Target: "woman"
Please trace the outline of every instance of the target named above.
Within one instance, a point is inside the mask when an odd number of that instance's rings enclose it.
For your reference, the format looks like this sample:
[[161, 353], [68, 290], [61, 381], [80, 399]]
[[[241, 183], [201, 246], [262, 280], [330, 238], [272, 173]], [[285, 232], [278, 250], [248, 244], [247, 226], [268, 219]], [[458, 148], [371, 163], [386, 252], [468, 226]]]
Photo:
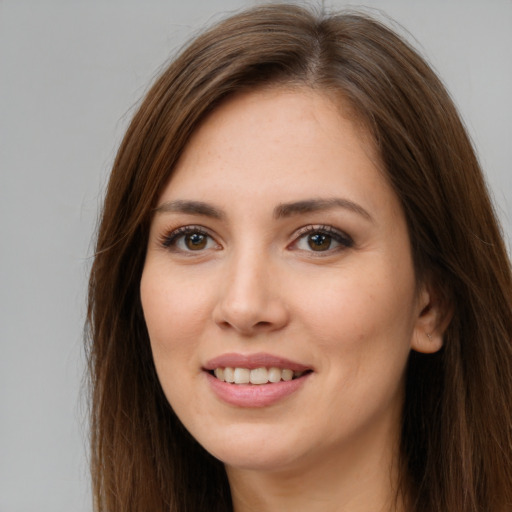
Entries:
[[368, 17], [353, 14], [319, 17], [300, 7], [274, 4], [235, 15], [194, 40], [154, 84], [131, 123], [115, 161], [105, 201], [89, 292], [90, 363], [92, 383], [92, 460], [96, 506], [99, 511], [301, 510], [504, 511], [512, 506], [511, 371], [512, 302], [510, 264], [474, 152], [448, 94], [426, 63], [391, 31]]

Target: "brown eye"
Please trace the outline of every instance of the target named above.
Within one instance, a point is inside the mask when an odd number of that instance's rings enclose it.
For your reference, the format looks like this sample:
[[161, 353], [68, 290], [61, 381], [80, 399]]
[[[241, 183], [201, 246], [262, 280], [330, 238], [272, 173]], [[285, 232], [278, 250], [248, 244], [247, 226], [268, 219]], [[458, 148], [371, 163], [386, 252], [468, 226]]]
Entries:
[[192, 251], [204, 249], [207, 245], [208, 239], [207, 235], [200, 233], [191, 233], [184, 236], [184, 242], [187, 248]]
[[326, 225], [309, 225], [300, 229], [296, 235], [296, 239], [289, 247], [293, 250], [299, 250], [313, 253], [323, 253], [330, 254], [353, 247], [354, 242], [350, 236], [332, 226]]
[[194, 252], [199, 252], [204, 250], [217, 249], [219, 248], [212, 236], [199, 227], [191, 226], [184, 226], [173, 231], [162, 239], [162, 245], [167, 249], [173, 252], [189, 253]]
[[332, 236], [322, 233], [316, 233], [309, 235], [307, 239], [308, 245], [313, 251], [325, 251], [331, 248], [332, 240]]

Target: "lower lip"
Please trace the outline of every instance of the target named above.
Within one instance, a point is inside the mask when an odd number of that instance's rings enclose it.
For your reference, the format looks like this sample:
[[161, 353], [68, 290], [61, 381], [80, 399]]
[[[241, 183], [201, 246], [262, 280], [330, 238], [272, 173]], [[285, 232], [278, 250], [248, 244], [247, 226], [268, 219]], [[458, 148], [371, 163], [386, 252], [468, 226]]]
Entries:
[[225, 382], [220, 380], [208, 373], [206, 374], [209, 384], [216, 395], [223, 401], [233, 406], [248, 408], [260, 408], [269, 406], [297, 392], [304, 384], [311, 374], [309, 373], [290, 381], [281, 381], [277, 383], [271, 383], [259, 385], [243, 384], [234, 384]]

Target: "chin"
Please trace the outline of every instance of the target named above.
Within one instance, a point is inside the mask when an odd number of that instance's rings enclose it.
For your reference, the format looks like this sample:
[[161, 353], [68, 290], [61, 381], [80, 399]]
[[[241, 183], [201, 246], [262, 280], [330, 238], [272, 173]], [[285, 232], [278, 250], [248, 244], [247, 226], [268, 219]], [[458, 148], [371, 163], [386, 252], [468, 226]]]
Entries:
[[241, 453], [230, 450], [221, 454], [217, 458], [223, 462], [227, 468], [230, 468], [249, 471], [268, 472], [277, 472], [291, 469], [296, 461], [296, 458], [288, 454], [284, 457], [278, 452], [271, 450], [256, 450], [250, 453]]
[[300, 450], [295, 441], [280, 434], [269, 434], [267, 428], [256, 428], [252, 426], [243, 429], [240, 424], [224, 435], [202, 441], [198, 439], [204, 448], [228, 467], [240, 469], [262, 471], [274, 471], [290, 467], [297, 460]]

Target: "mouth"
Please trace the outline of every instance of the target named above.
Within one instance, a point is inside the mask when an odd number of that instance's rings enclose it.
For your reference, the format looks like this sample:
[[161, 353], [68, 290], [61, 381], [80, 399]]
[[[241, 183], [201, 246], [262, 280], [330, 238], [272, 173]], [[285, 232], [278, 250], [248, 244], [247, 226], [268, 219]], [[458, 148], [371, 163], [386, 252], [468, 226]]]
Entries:
[[208, 378], [207, 380], [212, 390], [220, 400], [232, 406], [245, 409], [260, 408], [271, 406], [299, 393], [309, 379], [310, 374], [314, 373], [314, 368], [282, 357], [264, 353], [247, 354], [227, 353], [211, 359], [202, 368]]
[[301, 377], [306, 374], [311, 372], [311, 370], [305, 370], [299, 371], [288, 368], [270, 367], [247, 368], [243, 367], [226, 367], [218, 367], [207, 372], [220, 381], [236, 385], [245, 385], [249, 384], [256, 385], [263, 385], [267, 384], [292, 381]]
[[281, 382], [287, 382], [298, 379], [312, 372], [312, 368], [303, 364], [284, 358], [264, 353], [258, 353], [246, 355], [233, 353], [228, 353], [217, 357], [207, 362], [203, 369], [218, 381], [238, 385], [260, 385], [273, 384]]

